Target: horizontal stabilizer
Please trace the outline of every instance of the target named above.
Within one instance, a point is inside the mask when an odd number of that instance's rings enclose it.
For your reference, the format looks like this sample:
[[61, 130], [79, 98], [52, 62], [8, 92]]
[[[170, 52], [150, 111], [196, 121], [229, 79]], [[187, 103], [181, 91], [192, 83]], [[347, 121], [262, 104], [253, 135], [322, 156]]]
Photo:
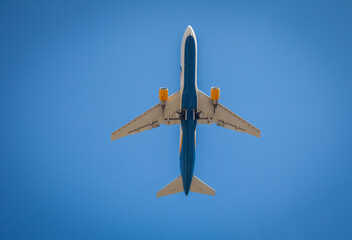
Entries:
[[[161, 197], [184, 191], [182, 177], [181, 175], [174, 180], [162, 189], [157, 193], [157, 197]], [[215, 190], [210, 187], [198, 178], [197, 177], [193, 175], [190, 191], [193, 192], [215, 196]]]
[[181, 175], [178, 177], [162, 189], [157, 193], [157, 197], [161, 197], [172, 194], [182, 192], [183, 190], [183, 183]]
[[191, 186], [190, 190], [191, 192], [195, 192], [210, 195], [215, 196], [215, 190], [213, 189], [198, 178], [197, 177], [193, 175], [192, 183]]

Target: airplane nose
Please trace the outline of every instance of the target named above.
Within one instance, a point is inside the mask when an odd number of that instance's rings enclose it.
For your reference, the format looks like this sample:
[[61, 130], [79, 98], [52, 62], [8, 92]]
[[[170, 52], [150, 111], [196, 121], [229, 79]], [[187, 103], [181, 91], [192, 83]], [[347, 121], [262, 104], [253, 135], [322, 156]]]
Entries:
[[194, 33], [193, 29], [189, 24], [186, 29], [186, 32], [190, 35], [194, 35]]

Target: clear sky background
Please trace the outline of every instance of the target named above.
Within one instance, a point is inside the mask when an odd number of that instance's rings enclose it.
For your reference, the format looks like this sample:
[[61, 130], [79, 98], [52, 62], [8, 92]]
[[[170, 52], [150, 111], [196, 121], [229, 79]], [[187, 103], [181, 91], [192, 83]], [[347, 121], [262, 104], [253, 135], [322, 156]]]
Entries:
[[[1, 109], [0, 172], [0, 239], [352, 239], [352, 164], [351, 160], [352, 88], [352, 1], [176, 1], [172, 2], [96, 1], [1, 1], [0, 6], [0, 102]], [[171, 94], [179, 89], [180, 46], [183, 33], [188, 24], [193, 27], [198, 40], [198, 87], [209, 95], [211, 85], [221, 87], [220, 102], [262, 130], [261, 139], [214, 126], [198, 125], [195, 174], [216, 190], [216, 197], [192, 193], [187, 197], [181, 193], [157, 199], [155, 193], [179, 175], [179, 126], [162, 127], [110, 142], [112, 132], [158, 103], [158, 88], [165, 85]]]

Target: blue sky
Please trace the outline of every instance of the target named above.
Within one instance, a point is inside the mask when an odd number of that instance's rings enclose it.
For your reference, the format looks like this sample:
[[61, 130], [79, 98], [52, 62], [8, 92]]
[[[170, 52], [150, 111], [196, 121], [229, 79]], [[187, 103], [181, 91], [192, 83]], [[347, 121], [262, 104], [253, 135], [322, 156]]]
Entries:
[[[352, 165], [351, 161], [352, 85], [351, 77], [352, 61], [352, 3], [347, 1], [176, 1], [167, 3], [163, 1], [74, 1], [64, 3], [57, 1], [19, 1], [0, 3], [0, 102], [1, 106], [0, 175], [0, 234], [2, 239], [274, 239], [352, 239]], [[111, 142], [110, 133], [158, 103], [158, 87], [166, 86], [171, 94], [179, 89], [180, 40], [187, 25], [193, 26], [198, 42], [198, 87], [208, 94], [212, 85], [221, 87], [220, 102], [262, 130], [261, 139], [213, 126], [197, 126], [197, 150], [195, 174], [217, 191], [215, 197], [192, 193], [188, 196], [178, 194], [158, 199], [155, 193], [179, 175], [179, 126], [162, 127]]]

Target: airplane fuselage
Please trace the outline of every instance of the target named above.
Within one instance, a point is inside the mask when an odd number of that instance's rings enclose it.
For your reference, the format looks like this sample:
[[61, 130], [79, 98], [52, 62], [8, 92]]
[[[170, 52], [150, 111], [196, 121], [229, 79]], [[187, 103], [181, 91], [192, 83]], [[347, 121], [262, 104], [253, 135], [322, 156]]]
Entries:
[[196, 143], [196, 129], [197, 121], [196, 117], [197, 105], [197, 94], [198, 90], [197, 83], [197, 44], [195, 35], [193, 29], [189, 26], [186, 30], [183, 37], [181, 47], [181, 75], [180, 73], [181, 81], [181, 108], [184, 113], [184, 117], [181, 121], [180, 152], [180, 167], [183, 183], [184, 191], [187, 196], [191, 186], [194, 171]]

